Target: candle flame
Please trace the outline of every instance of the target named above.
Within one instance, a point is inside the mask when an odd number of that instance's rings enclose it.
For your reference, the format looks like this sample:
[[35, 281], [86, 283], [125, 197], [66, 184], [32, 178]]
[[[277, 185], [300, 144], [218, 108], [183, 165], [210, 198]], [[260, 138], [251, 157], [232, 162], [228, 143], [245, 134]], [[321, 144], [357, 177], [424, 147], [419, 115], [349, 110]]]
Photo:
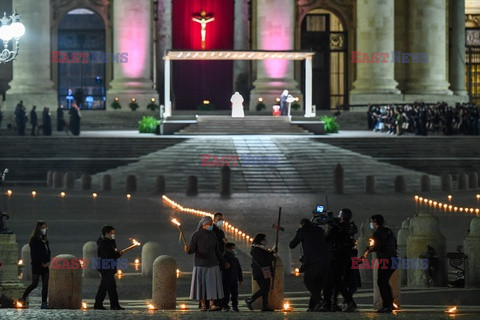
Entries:
[[19, 260], [18, 263], [18, 265], [23, 265], [23, 260]]
[[139, 264], [140, 262], [140, 261], [137, 257], [134, 262], [135, 264]]
[[176, 269], [176, 277], [179, 278], [181, 274], [181, 270], [180, 269]]
[[12, 190], [7, 190], [7, 194], [9, 197], [13, 194]]
[[92, 193], [92, 196], [95, 200], [98, 196], [98, 194], [96, 193]]
[[398, 305], [394, 302], [393, 301], [393, 305], [395, 309], [398, 309], [399, 308]]
[[131, 194], [127, 194], [126, 197], [129, 201], [131, 198]]
[[141, 244], [141, 243], [134, 239], [132, 239], [132, 244], [136, 246], [140, 246]]
[[369, 246], [374, 246], [375, 242], [373, 238], [370, 238], [369, 241]]
[[82, 309], [88, 309], [88, 304], [86, 302], [82, 302]]
[[457, 307], [455, 306], [449, 309], [448, 310], [447, 312], [450, 313], [455, 313], [457, 311]]
[[36, 197], [37, 193], [36, 191], [32, 191], [32, 197]]
[[288, 302], [284, 302], [283, 306], [283, 310], [287, 311], [291, 311], [293, 309], [290, 303]]
[[180, 306], [179, 306], [181, 310], [186, 310], [187, 309], [187, 305], [185, 304], [180, 304]]
[[65, 192], [61, 192], [60, 195], [63, 199], [66, 195], [66, 193]]
[[180, 227], [181, 225], [181, 224], [176, 218], [172, 218], [174, 219], [171, 219], [171, 222], [176, 225]]
[[19, 301], [16, 301], [16, 308], [23, 308], [23, 304]]
[[155, 306], [153, 304], [149, 303], [148, 305], [147, 303], [147, 308], [150, 310], [155, 310]]

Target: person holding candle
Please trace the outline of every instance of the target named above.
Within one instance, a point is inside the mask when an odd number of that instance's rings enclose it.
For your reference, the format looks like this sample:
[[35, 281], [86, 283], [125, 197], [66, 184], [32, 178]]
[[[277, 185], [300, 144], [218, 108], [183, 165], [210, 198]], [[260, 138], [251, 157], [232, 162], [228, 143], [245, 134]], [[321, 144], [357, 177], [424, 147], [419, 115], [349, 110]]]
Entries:
[[31, 259], [32, 269], [32, 283], [25, 291], [23, 295], [19, 300], [24, 306], [27, 298], [31, 291], [37, 288], [40, 277], [42, 278], [42, 300], [41, 309], [48, 309], [47, 297], [48, 293], [49, 269], [49, 264], [51, 256], [47, 234], [48, 227], [44, 221], [38, 221], [36, 224], [29, 241]]
[[383, 267], [378, 269], [378, 277], [377, 282], [382, 300], [383, 304], [382, 308], [376, 312], [381, 313], [391, 313], [393, 309], [393, 299], [391, 287], [389, 283], [390, 278], [395, 271], [392, 267], [392, 258], [397, 258], [397, 243], [396, 238], [392, 230], [384, 226], [384, 219], [382, 215], [373, 215], [370, 219], [370, 229], [374, 230], [371, 243], [364, 253], [363, 258], [367, 257], [368, 253], [376, 251], [378, 259], [386, 259], [388, 262], [385, 269]]
[[116, 264], [112, 263], [124, 254], [124, 250], [118, 251], [115, 240], [115, 229], [111, 226], [107, 225], [102, 228], [102, 236], [97, 241], [98, 249], [97, 253], [100, 261], [96, 263], [101, 276], [101, 282], [95, 298], [94, 309], [105, 310], [107, 309], [102, 305], [108, 291], [110, 302], [110, 306], [112, 310], [125, 310], [119, 304], [116, 286], [115, 275], [117, 272]]
[[[211, 217], [205, 216], [200, 221], [197, 230], [191, 237], [190, 244], [185, 246], [185, 251], [189, 254], [194, 254], [194, 266], [192, 274], [192, 278], [190, 294], [190, 299], [200, 300], [201, 308], [202, 311], [217, 311], [221, 310], [221, 306], [215, 305], [214, 301], [219, 300], [224, 298], [224, 294], [220, 266], [224, 267], [225, 265], [217, 239], [213, 230], [213, 221]], [[209, 300], [210, 305], [208, 309], [205, 300]]]

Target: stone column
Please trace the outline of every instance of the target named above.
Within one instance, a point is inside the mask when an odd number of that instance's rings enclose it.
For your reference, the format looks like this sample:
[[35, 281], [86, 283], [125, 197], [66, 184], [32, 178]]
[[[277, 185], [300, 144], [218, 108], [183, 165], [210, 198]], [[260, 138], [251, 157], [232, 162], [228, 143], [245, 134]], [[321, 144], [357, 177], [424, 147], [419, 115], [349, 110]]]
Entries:
[[446, 40], [447, 35], [446, 16], [446, 0], [417, 0], [409, 2], [409, 23], [408, 27], [409, 47], [409, 53], [428, 54], [428, 63], [409, 63], [408, 68], [408, 80], [406, 86], [406, 93], [410, 94], [427, 95], [451, 95], [452, 93], [449, 89], [449, 83], [447, 80]]
[[451, 32], [450, 34], [449, 59], [449, 74], [450, 88], [455, 95], [463, 96], [468, 101], [467, 91], [465, 89], [465, 1], [449, 0], [449, 8], [450, 28]]
[[95, 241], [89, 241], [84, 244], [83, 249], [83, 262], [84, 266], [83, 273], [83, 277], [96, 279], [100, 278], [100, 274], [98, 270], [94, 267], [93, 266], [97, 263], [92, 263], [94, 259], [96, 259], [98, 255], [97, 254], [98, 247]]
[[[395, 29], [395, 34], [394, 38], [395, 51], [408, 52], [408, 32], [405, 31], [408, 30], [408, 1], [402, 0], [395, 0], [395, 17], [394, 21]], [[394, 63], [395, 75], [395, 79], [398, 83], [398, 89], [403, 92], [405, 91], [405, 82], [407, 78], [407, 70], [408, 64], [400, 63]], [[390, 62], [392, 59], [390, 56]]]
[[48, 294], [49, 308], [54, 309], [80, 309], [82, 305], [82, 269], [80, 268], [73, 269], [69, 268], [64, 268], [63, 265], [73, 266], [74, 264], [78, 264], [78, 259], [72, 255], [66, 254], [62, 254], [53, 258], [50, 266], [49, 289]]
[[[398, 83], [394, 80], [394, 70], [395, 66], [391, 61], [394, 48], [394, 0], [357, 0], [357, 39], [356, 56], [354, 57], [352, 52], [352, 62], [358, 57], [361, 60], [354, 64], [357, 66], [357, 78], [354, 84], [354, 88], [351, 92], [350, 100], [352, 104], [371, 103], [380, 100], [384, 102], [387, 100], [393, 101], [400, 98], [400, 92], [397, 88]], [[364, 55], [371, 59], [373, 63], [361, 63]], [[378, 59], [373, 61], [374, 54], [376, 54]]]
[[13, 111], [19, 100], [24, 100], [24, 105], [29, 111], [32, 105], [42, 106], [56, 107], [58, 103], [57, 94], [51, 79], [51, 29], [50, 25], [51, 17], [51, 8], [48, 1], [13, 0], [12, 7], [17, 10], [21, 17], [21, 21], [24, 25], [26, 30], [24, 35], [20, 41], [20, 48], [17, 60], [13, 62], [13, 80], [9, 83], [10, 89], [6, 91], [6, 99], [4, 111]]
[[175, 259], [166, 255], [162, 255], [155, 259], [153, 266], [152, 296], [153, 304], [157, 309], [166, 310], [172, 310], [176, 309], [176, 281], [177, 283], [176, 273], [177, 265]]
[[0, 295], [5, 295], [7, 298], [16, 299], [22, 295], [26, 287], [18, 278], [18, 245], [16, 241], [16, 234], [0, 234], [0, 260], [3, 264], [0, 268]]
[[[410, 218], [408, 218], [402, 222], [402, 224], [401, 228], [398, 232], [397, 237], [397, 250], [398, 256], [402, 259], [406, 259], [407, 257], [407, 241], [410, 231]], [[399, 270], [401, 273], [402, 285], [406, 285], [407, 283], [407, 270], [403, 268]]]
[[158, 44], [157, 46], [158, 50], [157, 51], [157, 88], [164, 88], [164, 68], [163, 57], [165, 54], [167, 49], [172, 49], [172, 1], [158, 1], [158, 23], [157, 40]]
[[161, 248], [159, 244], [155, 242], [148, 242], [143, 245], [141, 255], [142, 275], [146, 277], [151, 277], [152, 275], [152, 270], [155, 259], [161, 255]]
[[464, 253], [468, 256], [467, 261], [467, 267], [465, 273], [465, 284], [467, 288], [480, 287], [480, 271], [478, 267], [480, 260], [480, 217], [477, 216], [472, 219], [470, 226], [470, 231], [465, 240], [464, 241]]
[[21, 258], [23, 262], [24, 268], [23, 266], [22, 279], [24, 281], [30, 281], [32, 278], [32, 270], [31, 261], [30, 248], [29, 244], [27, 244], [22, 247], [21, 252]]
[[[269, 50], [273, 51], [294, 50], [295, 19], [296, 5], [294, 0], [258, 0], [254, 1], [256, 18], [254, 22], [256, 25], [256, 45], [254, 49], [259, 50]], [[294, 96], [301, 97], [301, 93], [294, 78], [294, 62], [289, 60], [267, 59], [262, 61], [257, 61], [256, 79], [253, 84], [256, 88], [251, 91], [250, 98], [250, 110], [254, 110], [259, 97], [264, 98], [267, 108], [274, 104], [276, 98], [279, 98], [283, 90], [287, 89]]]
[[[365, 251], [369, 244], [369, 239], [372, 235], [372, 230], [369, 229], [369, 221], [366, 221], [361, 223], [359, 230], [359, 239], [358, 237], [356, 246], [358, 251], [358, 257], [361, 257]], [[373, 273], [370, 270], [366, 269], [360, 269], [359, 271], [362, 283], [368, 282], [372, 282], [373, 277]]]
[[[275, 275], [273, 289], [270, 287], [269, 295], [268, 300], [268, 306], [273, 309], [280, 310], [283, 308], [284, 296], [284, 275], [283, 264], [281, 258], [277, 256], [276, 261]], [[262, 305], [262, 298], [260, 296], [253, 304], [254, 309], [260, 309]], [[252, 295], [260, 289], [256, 281], [252, 279]]]
[[116, 0], [113, 4], [113, 16], [114, 35], [113, 51], [116, 53], [128, 52], [128, 63], [115, 63], [113, 66], [113, 79], [110, 83], [110, 88], [107, 92], [107, 110], [113, 110], [109, 107], [115, 97], [118, 97], [123, 110], [130, 111], [128, 105], [134, 97], [142, 110], [145, 109], [151, 98], [155, 98], [158, 102], [158, 93], [153, 89], [152, 74], [152, 44], [153, 18], [152, 14], [153, 8], [153, 4], [151, 0]]
[[[235, 0], [234, 31], [234, 50], [249, 50], [248, 37], [248, 0]], [[239, 60], [235, 60], [234, 63], [233, 70], [234, 90], [239, 92], [243, 97], [245, 101], [243, 106], [248, 106], [250, 101], [249, 96], [250, 85], [249, 72], [249, 61]]]

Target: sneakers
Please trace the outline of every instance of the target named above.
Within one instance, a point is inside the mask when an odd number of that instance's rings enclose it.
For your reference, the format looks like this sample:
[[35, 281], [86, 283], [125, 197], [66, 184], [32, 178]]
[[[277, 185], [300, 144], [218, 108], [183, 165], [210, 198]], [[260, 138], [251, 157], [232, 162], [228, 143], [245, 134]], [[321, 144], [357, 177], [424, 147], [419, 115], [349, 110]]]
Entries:
[[111, 307], [111, 310], [125, 310], [125, 308], [124, 308], [119, 305], [117, 306]]
[[393, 309], [384, 307], [382, 308], [381, 309], [376, 312], [378, 313], [392, 313], [392, 310]]
[[352, 302], [348, 303], [343, 311], [344, 312], [353, 312], [357, 310], [357, 306], [355, 302], [354, 301], [350, 301]]
[[107, 308], [106, 308], [102, 305], [94, 305], [93, 309], [98, 310], [107, 310]]
[[254, 301], [250, 298], [248, 299], [246, 299], [245, 302], [249, 310], [253, 311], [252, 302]]
[[46, 302], [42, 302], [41, 307], [41, 309], [50, 309], [48, 307], [48, 303]]
[[234, 307], [231, 309], [235, 312], [239, 312], [239, 311], [238, 307]]

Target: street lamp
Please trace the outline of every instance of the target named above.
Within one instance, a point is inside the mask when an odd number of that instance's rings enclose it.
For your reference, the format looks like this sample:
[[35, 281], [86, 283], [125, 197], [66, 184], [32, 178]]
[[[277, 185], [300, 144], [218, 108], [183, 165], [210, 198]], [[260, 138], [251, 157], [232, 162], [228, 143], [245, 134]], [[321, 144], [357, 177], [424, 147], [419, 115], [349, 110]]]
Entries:
[[[0, 53], [0, 63], [6, 63], [16, 59], [18, 55], [20, 38], [24, 35], [25, 31], [25, 27], [20, 21], [20, 17], [15, 10], [14, 12], [9, 18], [4, 11], [4, 16], [0, 20], [1, 24], [0, 31], [0, 40], [3, 40], [4, 48]], [[15, 38], [15, 42], [12, 46], [12, 50], [9, 49], [9, 41]]]

